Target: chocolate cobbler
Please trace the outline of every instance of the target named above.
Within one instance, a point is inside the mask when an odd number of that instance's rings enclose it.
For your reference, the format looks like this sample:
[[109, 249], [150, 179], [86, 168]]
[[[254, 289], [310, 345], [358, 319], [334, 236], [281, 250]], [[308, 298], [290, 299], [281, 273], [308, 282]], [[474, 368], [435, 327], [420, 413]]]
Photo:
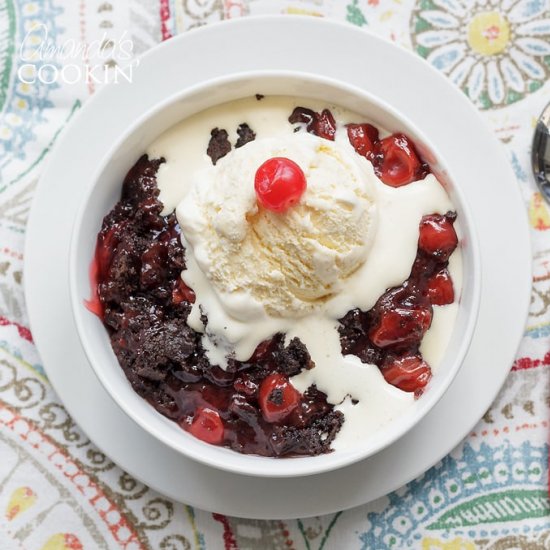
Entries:
[[[104, 220], [98, 237], [94, 266], [94, 295], [87, 307], [100, 317], [109, 334], [112, 348], [133, 389], [159, 412], [204, 442], [230, 448], [236, 452], [275, 457], [324, 454], [331, 451], [331, 445], [345, 421], [344, 416], [314, 384], [301, 394], [290, 382], [291, 377], [315, 366], [305, 345], [297, 338], [288, 340], [280, 333], [261, 343], [245, 363], [229, 357], [226, 370], [210, 363], [198, 332], [188, 326], [187, 319], [195, 299], [195, 292], [185, 284], [181, 276], [186, 267], [186, 254], [175, 212], [164, 216], [156, 179], [158, 169], [166, 160], [143, 155], [129, 171], [123, 183], [121, 198]], [[351, 309], [340, 321], [339, 332], [342, 353], [357, 356], [363, 363], [376, 365], [387, 382], [405, 392], [420, 396], [431, 378], [431, 369], [420, 353], [420, 344], [432, 321], [433, 306], [451, 304], [455, 298], [447, 261], [459, 242], [454, 227], [456, 214], [451, 212], [427, 215], [420, 222], [417, 253], [409, 277], [399, 286], [387, 289], [370, 310]], [[386, 186], [399, 187], [422, 179], [431, 171], [405, 134], [393, 134], [381, 139], [377, 128], [364, 122], [346, 125], [348, 138], [356, 153], [371, 162], [378, 177]], [[290, 114], [289, 122], [296, 125], [297, 131], [305, 131], [328, 140], [334, 140], [336, 123], [329, 109], [318, 112], [299, 106]], [[213, 128], [207, 150], [213, 164], [235, 149], [255, 140], [256, 132], [244, 121], [236, 130], [239, 139], [232, 146], [227, 129]], [[204, 326], [209, 319], [203, 313]]]

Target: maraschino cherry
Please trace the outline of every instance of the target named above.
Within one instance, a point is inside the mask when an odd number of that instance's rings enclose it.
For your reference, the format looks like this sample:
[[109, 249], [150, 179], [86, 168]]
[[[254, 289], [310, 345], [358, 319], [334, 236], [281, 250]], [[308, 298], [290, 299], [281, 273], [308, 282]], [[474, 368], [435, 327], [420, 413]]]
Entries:
[[307, 185], [305, 176], [300, 166], [290, 159], [283, 157], [273, 157], [264, 162], [258, 169], [256, 173], [254, 185], [258, 201], [260, 205], [269, 210], [280, 213], [284, 212], [291, 206], [298, 202], [306, 189]]

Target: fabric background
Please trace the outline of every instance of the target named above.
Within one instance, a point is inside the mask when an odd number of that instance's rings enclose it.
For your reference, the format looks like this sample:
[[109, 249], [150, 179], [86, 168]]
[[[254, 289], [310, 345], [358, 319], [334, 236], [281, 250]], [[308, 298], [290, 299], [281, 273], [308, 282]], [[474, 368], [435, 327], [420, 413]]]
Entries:
[[[550, 508], [548, 498], [548, 467], [550, 328], [550, 211], [536, 190], [530, 171], [530, 144], [536, 119], [550, 99], [550, 0], [247, 0], [0, 0], [0, 549], [62, 550], [121, 548], [186, 549], [386, 549], [459, 550], [550, 549]], [[94, 82], [24, 84], [16, 74], [22, 64], [20, 45], [27, 34], [31, 48], [35, 26], [44, 23], [54, 44], [106, 42], [106, 51], [126, 37], [132, 41], [134, 56], [182, 31], [218, 20], [262, 13], [302, 13], [345, 20], [410, 48], [450, 78], [478, 107], [505, 149], [528, 209], [533, 243], [534, 282], [528, 323], [519, 353], [500, 395], [465, 441], [421, 478], [374, 503], [333, 515], [294, 521], [255, 521], [212, 514], [173, 502], [136, 481], [99, 452], [69, 417], [49, 383], [29, 330], [23, 288], [25, 226], [34, 190], [52, 147], [68, 122], [101, 84]], [[103, 62], [115, 68], [123, 54], [113, 51]], [[80, 66], [96, 66], [99, 60], [84, 58]], [[56, 60], [59, 70], [66, 61]]]

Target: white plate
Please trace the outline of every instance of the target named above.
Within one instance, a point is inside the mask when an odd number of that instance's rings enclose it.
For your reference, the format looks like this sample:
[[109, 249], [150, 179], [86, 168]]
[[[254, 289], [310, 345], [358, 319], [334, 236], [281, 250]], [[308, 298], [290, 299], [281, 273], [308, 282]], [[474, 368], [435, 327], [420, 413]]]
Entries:
[[[33, 334], [51, 381], [71, 415], [98, 447], [128, 472], [164, 494], [197, 507], [236, 516], [271, 519], [321, 515], [365, 503], [398, 488], [431, 467], [461, 441], [493, 401], [510, 368], [524, 328], [531, 284], [531, 260], [527, 219], [515, 178], [501, 147], [465, 96], [414, 54], [349, 25], [296, 16], [271, 16], [242, 19], [198, 29], [162, 44], [143, 57], [132, 84], [120, 83], [106, 88], [89, 101], [62, 137], [39, 184], [28, 225], [26, 249], [26, 293]], [[449, 391], [417, 427], [387, 449], [370, 458], [343, 469], [319, 475], [287, 479], [252, 478], [216, 470], [182, 457], [144, 432], [117, 407], [95, 377], [80, 344], [71, 314], [68, 285], [68, 260], [70, 236], [78, 197], [113, 142], [135, 118], [168, 96], [198, 82], [226, 74], [264, 69], [300, 70], [332, 77], [359, 86], [386, 100], [424, 130], [438, 148], [463, 188], [477, 225], [483, 262], [482, 300], [478, 326], [467, 359]]]

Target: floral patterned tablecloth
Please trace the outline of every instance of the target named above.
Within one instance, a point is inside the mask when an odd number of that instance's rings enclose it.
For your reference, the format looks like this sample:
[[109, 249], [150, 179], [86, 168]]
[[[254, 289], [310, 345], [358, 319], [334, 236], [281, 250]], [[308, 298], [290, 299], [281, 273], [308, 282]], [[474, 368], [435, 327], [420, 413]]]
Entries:
[[[410, 548], [426, 550], [520, 549], [550, 550], [550, 508], [548, 498], [548, 466], [550, 331], [550, 211], [537, 192], [529, 168], [530, 142], [536, 118], [550, 98], [550, 0], [125, 0], [0, 0], [0, 550], [29, 549], [45, 550], [118, 548], [189, 549], [359, 549]], [[112, 71], [130, 55], [135, 56], [184, 30], [217, 20], [263, 13], [300, 13], [346, 20], [414, 50], [461, 88], [482, 113], [505, 149], [528, 209], [534, 248], [534, 283], [528, 324], [514, 365], [498, 398], [462, 444], [419, 479], [374, 503], [333, 515], [294, 521], [254, 521], [207, 513], [167, 499], [129, 476], [98, 451], [69, 417], [49, 383], [29, 330], [23, 288], [25, 226], [36, 183], [61, 132], [88, 97], [103, 85], [103, 66]], [[78, 49], [82, 44], [91, 46], [87, 52]], [[39, 49], [44, 41], [54, 47]]]

